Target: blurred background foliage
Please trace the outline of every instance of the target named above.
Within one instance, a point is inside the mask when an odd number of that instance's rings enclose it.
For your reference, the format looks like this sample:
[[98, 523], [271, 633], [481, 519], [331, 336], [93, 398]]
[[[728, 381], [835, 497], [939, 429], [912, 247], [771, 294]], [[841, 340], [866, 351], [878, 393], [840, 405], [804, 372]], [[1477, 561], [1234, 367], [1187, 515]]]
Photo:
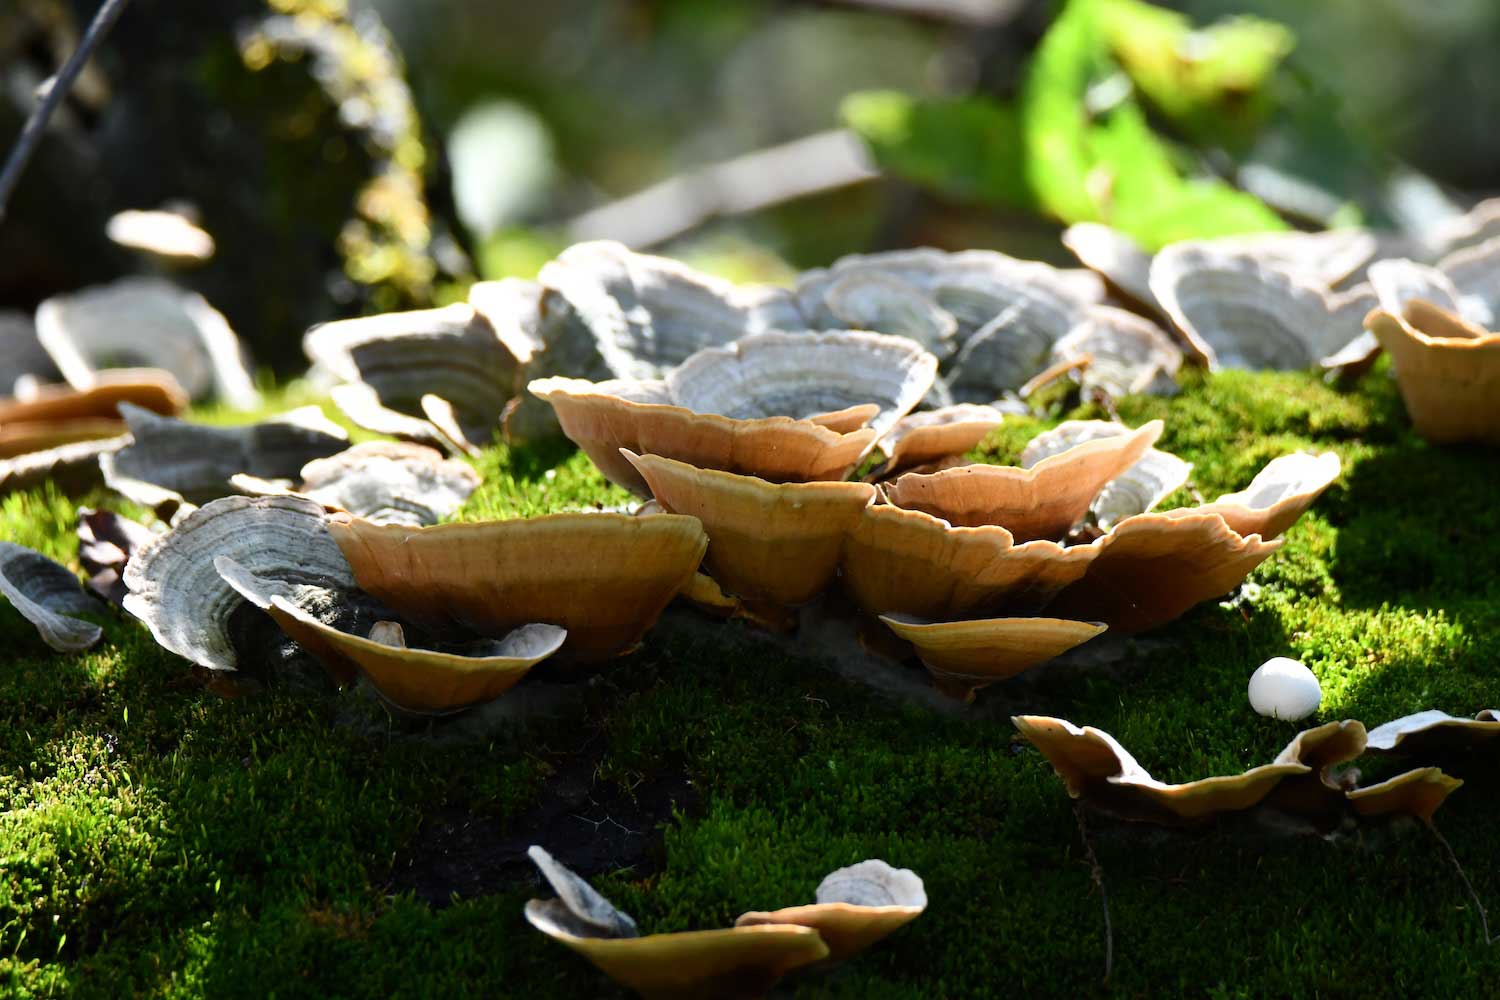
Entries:
[[[135, 0], [68, 106], [0, 227], [0, 306], [30, 307], [48, 294], [143, 267], [101, 238], [103, 220], [117, 210], [187, 202], [221, 245], [211, 265], [180, 277], [219, 304], [268, 365], [295, 370], [301, 330], [333, 315], [422, 305], [458, 296], [473, 277], [526, 276], [573, 240], [605, 237], [673, 254], [738, 279], [778, 280], [846, 253], [913, 245], [994, 247], [1019, 255], [1066, 262], [1056, 234], [1068, 221], [1105, 220], [1153, 247], [1177, 238], [1281, 228], [1360, 224], [1414, 231], [1497, 188], [1500, 6], [1488, 0], [1178, 0], [824, 0], [217, 0], [212, 5]], [[0, 0], [1, 138], [8, 146], [32, 97], [96, 6], [93, 0]]]

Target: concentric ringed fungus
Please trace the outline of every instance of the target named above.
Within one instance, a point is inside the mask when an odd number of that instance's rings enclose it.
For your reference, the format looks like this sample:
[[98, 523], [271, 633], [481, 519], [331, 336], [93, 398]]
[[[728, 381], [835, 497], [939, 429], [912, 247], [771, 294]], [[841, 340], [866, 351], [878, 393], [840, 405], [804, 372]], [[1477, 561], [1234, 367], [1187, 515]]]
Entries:
[[79, 614], [100, 613], [104, 608], [85, 593], [76, 576], [65, 567], [35, 551], [13, 543], [0, 541], [0, 594], [34, 627], [45, 644], [58, 652], [81, 652], [94, 646], [102, 636], [102, 627], [72, 616]]

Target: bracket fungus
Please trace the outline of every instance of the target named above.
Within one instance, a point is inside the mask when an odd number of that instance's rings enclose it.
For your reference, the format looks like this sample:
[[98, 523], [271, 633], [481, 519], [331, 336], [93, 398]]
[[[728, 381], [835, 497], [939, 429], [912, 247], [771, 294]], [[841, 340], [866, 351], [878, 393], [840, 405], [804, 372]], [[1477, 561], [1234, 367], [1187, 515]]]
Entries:
[[658, 456], [625, 452], [625, 457], [642, 474], [657, 502], [669, 513], [690, 515], [700, 520], [709, 538], [705, 563], [714, 580], [736, 597], [784, 606], [802, 605], [824, 592], [836, 574], [845, 535], [876, 497], [876, 488], [864, 483], [828, 482], [775, 484], [753, 477], [703, 469]]
[[1100, 397], [1115, 399], [1132, 394], [1169, 394], [1176, 390], [1175, 378], [1183, 359], [1183, 352], [1174, 340], [1156, 323], [1124, 310], [1103, 306], [1095, 306], [1088, 309], [1082, 320], [1053, 345], [1049, 361], [1052, 366], [1065, 366], [1078, 373], [1076, 377], [1085, 398]]
[[1361, 335], [1361, 319], [1375, 303], [1374, 294], [1364, 287], [1342, 294], [1330, 293], [1324, 285], [1247, 250], [1232, 251], [1214, 244], [1188, 243], [1174, 244], [1157, 255], [1151, 267], [1151, 286], [1158, 301], [1184, 337], [1189, 348], [1212, 370], [1227, 366], [1253, 369], [1298, 369], [1312, 367], [1333, 356]]
[[[303, 338], [304, 353], [316, 364], [330, 371], [347, 386], [367, 386], [370, 392], [344, 391], [333, 397], [350, 419], [369, 429], [424, 441], [443, 440], [459, 451], [488, 444], [498, 430], [501, 415], [517, 391], [518, 363], [516, 352], [503, 341], [489, 321], [471, 305], [460, 303], [441, 308], [393, 313], [321, 324], [310, 329]], [[432, 421], [435, 412], [448, 426]], [[432, 396], [448, 405], [424, 401]]]
[[[1185, 484], [1192, 469], [1191, 464], [1154, 447], [1148, 447], [1135, 463], [1117, 474], [1102, 486], [1088, 508], [1099, 528], [1106, 530], [1125, 517], [1148, 512]], [[1038, 435], [1028, 444], [1019, 457], [1019, 464], [1024, 468], [1031, 468], [1048, 459], [1097, 439], [1128, 437], [1140, 432], [1119, 422], [1099, 420], [1070, 420]]]
[[228, 558], [255, 575], [293, 585], [343, 593], [354, 589], [354, 577], [328, 530], [325, 513], [319, 504], [297, 497], [252, 498], [233, 496], [213, 501], [192, 512], [171, 530], [148, 543], [127, 563], [123, 576], [129, 594], [124, 598], [124, 609], [145, 623], [161, 646], [205, 668], [222, 671], [257, 665], [241, 664], [231, 632], [231, 619], [246, 601], [216, 570], [215, 558]]
[[1063, 245], [1074, 254], [1083, 265], [1101, 276], [1113, 291], [1134, 305], [1155, 312], [1160, 312], [1160, 308], [1150, 287], [1149, 278], [1152, 256], [1128, 235], [1103, 224], [1084, 222], [1069, 226], [1061, 235]]
[[235, 409], [253, 409], [261, 401], [247, 368], [245, 350], [223, 315], [200, 295], [156, 278], [132, 277], [45, 300], [36, 311], [37, 336], [69, 384], [81, 389], [92, 387], [102, 370], [121, 367], [148, 367], [169, 370], [193, 400], [213, 395]]
[[78, 652], [88, 649], [98, 642], [102, 635], [102, 628], [73, 615], [102, 612], [102, 606], [85, 592], [74, 574], [65, 567], [35, 551], [13, 543], [0, 541], [0, 595], [34, 626], [42, 639], [50, 648], [60, 652]]
[[1402, 315], [1380, 310], [1371, 312], [1364, 322], [1392, 358], [1400, 393], [1417, 432], [1435, 445], [1468, 442], [1500, 445], [1500, 334], [1487, 333], [1421, 300], [1409, 301]]
[[566, 631], [556, 626], [537, 624], [522, 625], [497, 642], [442, 643], [447, 649], [409, 648], [401, 623], [347, 611], [327, 622], [299, 607], [302, 587], [256, 575], [226, 556], [214, 559], [216, 571], [240, 595], [265, 612], [287, 636], [320, 661], [336, 683], [347, 683], [362, 673], [381, 697], [399, 709], [417, 714], [448, 714], [498, 698], [522, 679], [534, 665], [556, 652], [566, 639]]
[[78, 560], [89, 577], [88, 588], [112, 604], [120, 606], [128, 591], [121, 576], [130, 559], [146, 545], [155, 540], [157, 533], [145, 525], [111, 511], [80, 507], [77, 513]]
[[960, 455], [978, 446], [992, 430], [1001, 425], [1007, 415], [993, 406], [973, 404], [957, 404], [910, 414], [898, 420], [878, 442], [878, 446], [887, 458], [877, 474], [883, 478], [905, 470], [916, 469]]
[[911, 472], [885, 486], [886, 497], [896, 506], [922, 511], [944, 519], [957, 528], [996, 524], [1007, 529], [1018, 542], [1061, 537], [1085, 514], [1103, 486], [1136, 463], [1160, 436], [1164, 425], [1157, 419], [1126, 435], [1095, 437], [1036, 461], [1028, 467], [968, 465], [924, 475]]
[[554, 899], [528, 901], [524, 911], [527, 921], [552, 939], [577, 952], [618, 983], [651, 1000], [692, 1000], [703, 997], [750, 1000], [764, 995], [790, 971], [827, 959], [831, 951], [817, 929], [796, 924], [769, 923], [712, 930], [640, 935], [635, 921], [537, 845], [527, 852], [558, 896]]
[[1437, 710], [1428, 710], [1396, 719], [1370, 730], [1368, 737], [1368, 749], [1373, 752], [1418, 755], [1438, 754], [1478, 747], [1500, 739], [1500, 710], [1481, 710], [1473, 718], [1456, 717]]
[[38, 340], [31, 314], [17, 310], [0, 310], [0, 398], [23, 395], [29, 386], [53, 381], [58, 375], [55, 365]]
[[363, 442], [326, 458], [315, 459], [302, 467], [300, 485], [293, 489], [241, 474], [230, 477], [230, 484], [247, 495], [295, 494], [378, 523], [418, 525], [433, 524], [456, 511], [481, 483], [478, 473], [462, 461], [447, 459], [434, 449], [410, 442]]
[[1103, 624], [1038, 617], [976, 619], [945, 622], [928, 622], [908, 616], [880, 615], [880, 620], [902, 639], [912, 644], [941, 692], [970, 703], [979, 689], [1019, 674], [1089, 641], [1106, 630]]
[[1434, 767], [1425, 767], [1402, 773], [1380, 783], [1349, 790], [1345, 797], [1359, 815], [1365, 817], [1396, 815], [1412, 816], [1430, 824], [1435, 812], [1452, 792], [1463, 785], [1463, 781], [1452, 777]]
[[260, 423], [228, 427], [209, 426], [161, 416], [125, 403], [119, 407], [132, 435], [128, 445], [99, 457], [106, 485], [132, 501], [156, 510], [164, 519], [186, 504], [197, 505], [236, 493], [230, 478], [239, 473], [263, 479], [290, 479], [309, 461], [335, 454], [348, 446], [347, 434], [314, 406], [296, 409]]
[[897, 869], [880, 859], [870, 859], [836, 870], [824, 878], [817, 888], [814, 903], [771, 911], [754, 911], [743, 914], [736, 921], [736, 927], [783, 925], [810, 927], [817, 931], [829, 948], [828, 962], [841, 962], [863, 951], [920, 916], [928, 905], [923, 880], [910, 869]]
[[1266, 465], [1243, 490], [1223, 495], [1211, 502], [1194, 508], [1181, 508], [1163, 514], [1168, 517], [1213, 513], [1221, 516], [1231, 530], [1243, 536], [1256, 535], [1268, 540], [1282, 535], [1341, 474], [1341, 462], [1336, 453], [1326, 452], [1321, 454], [1296, 453], [1280, 456]]
[[329, 530], [346, 557], [359, 586], [394, 609], [402, 618], [439, 633], [455, 625], [498, 639], [524, 624], [545, 623], [565, 627], [569, 636], [558, 657], [591, 663], [620, 655], [634, 647], [675, 595], [689, 584], [709, 543], [701, 522], [693, 517], [665, 513], [636, 517], [619, 512], [561, 513], [519, 520], [439, 524], [425, 527], [378, 524], [344, 514], [331, 515]]

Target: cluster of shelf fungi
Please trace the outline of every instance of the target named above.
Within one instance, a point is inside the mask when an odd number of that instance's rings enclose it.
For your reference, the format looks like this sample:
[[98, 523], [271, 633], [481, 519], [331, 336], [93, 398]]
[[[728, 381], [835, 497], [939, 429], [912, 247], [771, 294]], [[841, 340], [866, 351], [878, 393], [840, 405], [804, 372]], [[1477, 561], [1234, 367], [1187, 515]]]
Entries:
[[[869, 649], [922, 663], [941, 693], [960, 702], [1106, 633], [1145, 633], [1237, 588], [1341, 472], [1336, 454], [1284, 454], [1237, 491], [1193, 506], [1155, 509], [1191, 481], [1191, 464], [1157, 447], [1163, 422], [1067, 421], [1034, 437], [1014, 467], [971, 463], [963, 457], [1044, 386], [1066, 383], [1085, 400], [1174, 391], [1180, 365], [1326, 369], [1332, 377], [1359, 378], [1386, 348], [1414, 425], [1433, 441], [1496, 441], [1500, 340], [1500, 243], [1479, 223], [1438, 250], [1394, 258], [1376, 233], [1338, 231], [1178, 244], [1152, 257], [1103, 226], [1074, 226], [1064, 240], [1091, 270], [1065, 270], [988, 251], [917, 250], [852, 257], [801, 276], [795, 288], [737, 287], [608, 242], [573, 246], [531, 281], [476, 284], [466, 304], [315, 326], [304, 339], [313, 373], [351, 423], [397, 440], [354, 443], [315, 406], [250, 425], [207, 426], [181, 417], [193, 399], [254, 406], [243, 348], [209, 305], [160, 281], [128, 281], [44, 304], [34, 318], [4, 318], [0, 413], [0, 493], [48, 482], [77, 495], [100, 485], [152, 512], [147, 525], [106, 510], [79, 510], [79, 554], [92, 597], [68, 568], [12, 543], [0, 543], [0, 591], [57, 651], [78, 652], [100, 642], [100, 597], [142, 621], [162, 647], [213, 673], [271, 679], [310, 656], [338, 689], [364, 683], [398, 714], [447, 715], [496, 700], [535, 670], [570, 676], [631, 652], [673, 600], [779, 632], [796, 629], [796, 610], [837, 590], [850, 601]], [[1054, 766], [1072, 796], [1121, 819], [1182, 826], [1253, 809], [1325, 832], [1373, 816], [1408, 815], [1426, 821], [1459, 782], [1430, 765], [1363, 787], [1349, 763], [1367, 752], [1428, 759], [1499, 742], [1500, 716], [1488, 710], [1469, 720], [1426, 711], [1367, 731], [1355, 720], [1303, 730], [1273, 762], [1240, 773], [1174, 785], [1155, 780], [1109, 734], [1054, 718], [1016, 716], [1015, 726]], [[531, 853], [558, 899], [527, 905], [530, 922], [644, 995], [758, 995], [791, 970], [846, 959], [923, 912], [921, 878], [873, 859], [831, 874], [809, 905], [746, 915], [727, 929], [641, 937], [635, 924], [539, 847]], [[639, 505], [500, 521], [447, 521], [482, 483], [469, 461], [499, 433], [518, 445], [564, 434]]]

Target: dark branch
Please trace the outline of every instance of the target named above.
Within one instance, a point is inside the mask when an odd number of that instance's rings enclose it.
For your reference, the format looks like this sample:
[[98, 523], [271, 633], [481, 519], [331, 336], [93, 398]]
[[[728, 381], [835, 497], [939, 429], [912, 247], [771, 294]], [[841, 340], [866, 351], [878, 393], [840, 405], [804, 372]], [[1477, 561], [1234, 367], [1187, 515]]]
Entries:
[[24, 126], [0, 176], [0, 220], [3, 220], [10, 197], [44, 133], [48, 122], [69, 91], [95, 50], [123, 11], [128, 0], [104, 0], [76, 49], [60, 70], [49, 82], [41, 99]]

